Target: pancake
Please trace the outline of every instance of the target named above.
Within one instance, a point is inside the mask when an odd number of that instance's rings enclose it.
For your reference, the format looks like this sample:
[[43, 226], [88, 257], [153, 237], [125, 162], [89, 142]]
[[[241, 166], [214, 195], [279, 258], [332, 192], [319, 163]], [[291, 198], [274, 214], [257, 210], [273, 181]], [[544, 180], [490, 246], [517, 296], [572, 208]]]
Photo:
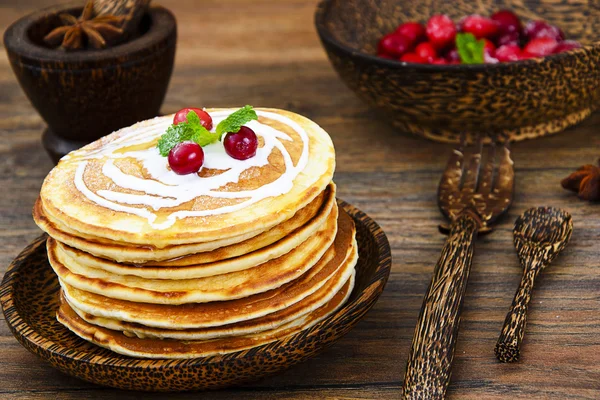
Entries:
[[351, 277], [343, 287], [329, 302], [312, 312], [278, 328], [244, 336], [237, 336], [211, 340], [183, 341], [168, 339], [164, 339], [129, 337], [118, 331], [108, 329], [88, 323], [80, 317], [66, 302], [62, 301], [57, 314], [57, 320], [81, 338], [97, 345], [111, 350], [117, 353], [133, 357], [175, 359], [186, 359], [230, 353], [255, 347], [276, 341], [303, 330], [308, 329], [326, 318], [342, 306], [350, 295], [354, 283]]
[[319, 308], [332, 299], [336, 293], [340, 290], [354, 274], [354, 268], [357, 257], [347, 260], [325, 285], [307, 297], [289, 307], [262, 317], [232, 324], [213, 327], [181, 330], [155, 328], [133, 323], [107, 318], [98, 317], [84, 312], [71, 303], [68, 305], [83, 319], [89, 323], [109, 329], [120, 331], [130, 337], [188, 340], [206, 340], [231, 336], [238, 336], [251, 334], [277, 328], [303, 316]]
[[[198, 173], [176, 175], [158, 149], [158, 140], [172, 127], [173, 115], [154, 118], [120, 130], [63, 157], [45, 179], [33, 211], [34, 221], [51, 236], [47, 241], [48, 260], [60, 282], [58, 321], [84, 340], [131, 357], [185, 359], [230, 353], [266, 344], [307, 329], [331, 315], [346, 302], [354, 286], [358, 253], [354, 220], [339, 208], [335, 198], [336, 188], [332, 180], [335, 167], [335, 154], [330, 135], [309, 119], [282, 109], [256, 109], [258, 119], [243, 124], [255, 132], [259, 144], [255, 155], [243, 161], [229, 156], [220, 140], [203, 146], [204, 162]], [[174, 141], [200, 133], [191, 126], [182, 125], [168, 131]], [[212, 118], [214, 129], [237, 109], [206, 109]]]
[[82, 234], [63, 225], [58, 220], [54, 220], [44, 211], [41, 196], [34, 205], [33, 214], [34, 220], [38, 226], [52, 237], [72, 247], [81, 249], [91, 254], [120, 262], [139, 263], [174, 259], [191, 254], [202, 252], [206, 252], [245, 241], [253, 238], [266, 231], [260, 229], [237, 236], [229, 237], [209, 242], [174, 245], [157, 248], [150, 244], [141, 245], [137, 244], [129, 244], [121, 242], [115, 242], [105, 239]]
[[129, 275], [119, 275], [80, 264], [75, 259], [66, 257], [64, 253], [57, 251], [56, 241], [51, 238], [47, 242], [49, 262], [61, 281], [79, 289], [113, 298], [132, 301], [159, 304], [175, 304], [196, 303], [236, 299], [267, 291], [278, 287], [297, 278], [316, 264], [323, 257], [330, 259], [334, 257], [333, 243], [336, 237], [338, 213], [337, 204], [333, 209], [326, 223], [306, 241], [288, 253], [252, 268], [220, 275], [189, 279], [146, 279]]
[[[316, 231], [317, 223], [327, 216], [335, 201], [335, 185], [332, 181], [324, 191], [305, 207], [296, 212], [292, 218], [266, 231], [249, 232], [249, 238], [234, 237], [203, 243], [196, 243], [168, 246], [164, 248], [155, 248], [151, 246], [133, 246], [129, 244], [118, 243], [96, 238], [88, 239], [81, 237], [75, 236], [63, 227], [59, 228], [46, 217], [39, 198], [34, 207], [34, 218], [39, 226], [57, 240], [73, 248], [79, 249], [98, 257], [114, 260], [120, 263], [131, 263], [149, 265], [174, 266], [181, 266], [205, 263], [233, 257], [251, 252], [270, 245], [283, 238], [312, 221], [312, 228]], [[310, 235], [309, 228], [305, 227], [304, 235]]]
[[[121, 243], [162, 248], [173, 245], [210, 242], [227, 238], [247, 239], [247, 235], [263, 232], [289, 219], [319, 195], [332, 180], [335, 164], [333, 144], [327, 133], [309, 119], [287, 111], [272, 109], [257, 109], [259, 120], [245, 124], [255, 131], [259, 139], [257, 155], [243, 162], [224, 155], [222, 143], [215, 143], [204, 147], [205, 165], [199, 174], [178, 175], [166, 167], [166, 158], [160, 156], [155, 146], [159, 138], [171, 124], [173, 116], [157, 117], [120, 130], [65, 156], [46, 178], [40, 192], [41, 206], [48, 220], [60, 229], [66, 227], [73, 236], [100, 238]], [[206, 109], [211, 114], [215, 126], [236, 109]]]
[[228, 301], [178, 305], [165, 305], [142, 303], [115, 299], [77, 289], [61, 281], [64, 294], [68, 301], [82, 311], [100, 318], [113, 319], [163, 329], [196, 329], [227, 325], [259, 318], [288, 308], [308, 297], [328, 282], [340, 268], [353, 267], [358, 256], [353, 220], [342, 209], [340, 213], [338, 234], [334, 243], [334, 258], [327, 262], [322, 259], [312, 268], [296, 280], [267, 292], [240, 299]]
[[[287, 254], [301, 244], [307, 242], [318, 230], [324, 226], [330, 216], [334, 218], [332, 214], [335, 204], [335, 200], [332, 196], [324, 207], [305, 225], [290, 233], [282, 239], [276, 242], [252, 252], [244, 253], [239, 249], [247, 247], [244, 242], [210, 252], [189, 256], [157, 267], [152, 264], [136, 265], [123, 264], [95, 257], [89, 254], [65, 245], [56, 241], [56, 252], [60, 254], [59, 259], [66, 265], [81, 265], [119, 275], [132, 275], [147, 279], [188, 279], [219, 275], [251, 268]], [[204, 261], [218, 258], [219, 261], [200, 263], [194, 265], [169, 267], [169, 265], [181, 263], [186, 264], [195, 261]], [[256, 243], [260, 241], [259, 237], [268, 234], [267, 232], [254, 239], [248, 241]]]

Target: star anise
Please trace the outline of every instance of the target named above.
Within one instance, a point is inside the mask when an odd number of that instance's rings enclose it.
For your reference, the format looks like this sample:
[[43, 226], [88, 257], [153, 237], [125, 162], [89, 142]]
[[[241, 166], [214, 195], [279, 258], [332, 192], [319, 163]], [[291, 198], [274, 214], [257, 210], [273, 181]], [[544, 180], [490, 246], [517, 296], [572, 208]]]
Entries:
[[54, 29], [44, 37], [44, 41], [51, 46], [55, 47], [59, 45], [66, 50], [72, 50], [81, 49], [87, 46], [97, 49], [105, 48], [108, 42], [123, 34], [123, 30], [118, 26], [123, 22], [123, 17], [111, 15], [105, 15], [94, 17], [93, 4], [93, 0], [88, 0], [79, 19], [67, 13], [60, 14], [59, 17], [63, 25]]
[[591, 201], [600, 201], [600, 159], [598, 162], [598, 166], [589, 164], [579, 168], [566, 178], [561, 181], [563, 188], [577, 192], [580, 199]]

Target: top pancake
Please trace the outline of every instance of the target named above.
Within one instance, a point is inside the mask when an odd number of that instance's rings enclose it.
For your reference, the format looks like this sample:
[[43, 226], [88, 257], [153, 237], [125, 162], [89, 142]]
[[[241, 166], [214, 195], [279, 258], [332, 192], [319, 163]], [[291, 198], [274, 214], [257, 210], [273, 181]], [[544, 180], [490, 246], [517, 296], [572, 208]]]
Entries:
[[[237, 236], [241, 241], [265, 231], [287, 220], [321, 193], [332, 179], [335, 166], [335, 155], [330, 137], [318, 125], [306, 118], [287, 111], [272, 109], [256, 109], [259, 119], [246, 124], [255, 131], [259, 139], [259, 148], [256, 156], [244, 161], [235, 160], [225, 154], [221, 142], [205, 146], [205, 167], [197, 174], [180, 176], [169, 170], [166, 158], [159, 155], [155, 145], [172, 121], [173, 115], [148, 120], [120, 130], [64, 157], [45, 179], [40, 195], [42, 211], [51, 223], [70, 228], [68, 233], [87, 238], [96, 238], [135, 245], [146, 245], [158, 248], [179, 244], [209, 242]], [[215, 125], [237, 109], [207, 109]]]

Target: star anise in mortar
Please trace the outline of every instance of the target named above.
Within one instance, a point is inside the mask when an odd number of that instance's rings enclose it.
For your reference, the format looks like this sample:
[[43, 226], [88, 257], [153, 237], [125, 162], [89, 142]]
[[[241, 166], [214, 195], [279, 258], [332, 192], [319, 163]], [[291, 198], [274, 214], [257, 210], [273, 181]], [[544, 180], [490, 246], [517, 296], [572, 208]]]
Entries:
[[59, 17], [63, 25], [54, 29], [44, 37], [44, 41], [48, 44], [54, 47], [59, 45], [66, 50], [74, 50], [81, 49], [87, 46], [92, 48], [99, 49], [106, 47], [107, 42], [123, 34], [123, 30], [119, 27], [123, 20], [123, 17], [111, 15], [105, 15], [94, 17], [93, 4], [93, 0], [88, 0], [83, 10], [82, 15], [78, 18], [66, 13], [60, 14]]
[[581, 167], [560, 182], [563, 188], [577, 192], [580, 199], [591, 201], [600, 201], [600, 159], [598, 162], [598, 166], [589, 164]]

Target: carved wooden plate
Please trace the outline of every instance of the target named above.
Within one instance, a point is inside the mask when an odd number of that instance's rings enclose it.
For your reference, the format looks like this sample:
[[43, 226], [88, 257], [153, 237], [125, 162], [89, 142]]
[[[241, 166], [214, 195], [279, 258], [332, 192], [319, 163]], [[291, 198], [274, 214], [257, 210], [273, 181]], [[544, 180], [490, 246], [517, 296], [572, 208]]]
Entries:
[[48, 263], [45, 246], [47, 235], [42, 235], [25, 248], [9, 267], [3, 280], [0, 292], [0, 298], [6, 321], [17, 340], [26, 348], [63, 372], [93, 383], [124, 389], [151, 391], [177, 391], [215, 389], [247, 382], [278, 372], [314, 356], [343, 336], [359, 321], [378, 299], [387, 281], [392, 266], [389, 244], [385, 234], [375, 222], [361, 211], [341, 200], [340, 204], [356, 221], [359, 253], [355, 288], [347, 304], [340, 310], [312, 328], [269, 344], [226, 355], [184, 360], [155, 360], [131, 358], [117, 354], [89, 343], [76, 336], [56, 321], [55, 314], [58, 304], [59, 282]]

